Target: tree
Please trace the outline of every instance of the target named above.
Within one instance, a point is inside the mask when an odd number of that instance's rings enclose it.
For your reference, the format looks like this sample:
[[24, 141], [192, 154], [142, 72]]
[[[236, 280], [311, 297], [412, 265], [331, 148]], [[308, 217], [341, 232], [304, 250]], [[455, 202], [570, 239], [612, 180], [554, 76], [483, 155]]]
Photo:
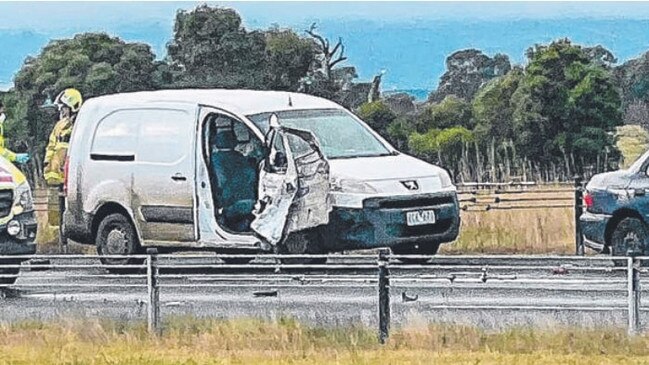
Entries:
[[446, 64], [447, 71], [441, 77], [438, 88], [429, 95], [429, 102], [438, 102], [442, 100], [446, 97], [452, 95], [465, 100], [470, 101], [478, 90], [482, 86], [491, 79], [505, 74], [510, 71], [511, 65], [508, 56], [501, 54], [497, 54], [492, 58], [487, 56], [479, 50], [473, 49], [468, 49], [455, 52], [446, 58]]
[[621, 124], [621, 100], [613, 83], [610, 70], [590, 55], [581, 47], [573, 44], [565, 38], [546, 45], [538, 45], [528, 50], [527, 54], [529, 61], [518, 89], [512, 96], [515, 141], [521, 152], [531, 160], [546, 166], [550, 164], [562, 164], [566, 175], [581, 171], [586, 165], [594, 165], [601, 156], [601, 151], [615, 151], [612, 138], [605, 138], [616, 126]]
[[396, 119], [396, 115], [392, 111], [387, 105], [380, 101], [374, 101], [376, 102], [366, 103], [360, 106], [357, 112], [359, 117], [363, 120], [373, 129], [382, 135], [386, 135], [388, 126]]
[[454, 176], [459, 176], [463, 170], [466, 170], [466, 166], [461, 166], [461, 162], [465, 154], [466, 146], [474, 142], [474, 134], [469, 130], [461, 126], [457, 126], [441, 130], [434, 128], [429, 130], [425, 133], [414, 132], [409, 139], [409, 147], [415, 154], [423, 158], [449, 168]]
[[291, 30], [275, 27], [266, 32], [266, 56], [268, 61], [267, 66], [268, 87], [274, 90], [290, 90], [294, 91], [298, 89], [300, 80], [307, 74], [315, 58], [316, 51], [314, 43], [310, 40], [299, 36]]
[[190, 87], [263, 88], [264, 72], [260, 72], [265, 64], [266, 39], [262, 32], [248, 32], [243, 28], [241, 18], [235, 10], [205, 5], [201, 5], [190, 11], [182, 10], [177, 12], [174, 30], [174, 39], [168, 43], [167, 49], [170, 62], [177, 69], [176, 82], [179, 87]]
[[513, 113], [515, 106], [512, 102], [512, 96], [517, 89], [523, 76], [523, 69], [516, 68], [504, 76], [492, 80], [481, 89], [479, 91], [472, 102], [472, 112], [475, 124], [475, 128], [476, 138], [481, 141], [489, 141], [494, 139], [499, 143], [513, 139]]
[[148, 45], [137, 43], [129, 43], [103, 33], [83, 33], [68, 39], [51, 41], [37, 57], [28, 58], [15, 77], [15, 88], [8, 100], [10, 123], [7, 132], [9, 146], [19, 151], [28, 151], [33, 157], [30, 161], [32, 182], [41, 176], [41, 163], [47, 138], [56, 119], [56, 115], [52, 111], [44, 110], [39, 107], [48, 99], [52, 99], [63, 89], [73, 87], [79, 89], [85, 98], [112, 93], [154, 89], [153, 74], [156, 68], [155, 57]]
[[456, 126], [461, 126], [469, 129], [473, 128], [471, 104], [455, 96], [451, 95], [446, 97], [439, 103], [426, 107], [419, 117], [418, 130], [423, 131], [433, 128], [440, 129], [450, 128]]
[[336, 65], [348, 59], [344, 54], [346, 48], [342, 42], [342, 38], [339, 38], [336, 44], [332, 48], [329, 40], [320, 35], [315, 32], [317, 28], [316, 23], [312, 23], [311, 27], [305, 32], [317, 41], [317, 48], [319, 55], [319, 64], [317, 69], [323, 76], [327, 80], [331, 80], [332, 75], [332, 71]]
[[236, 11], [231, 9], [202, 5], [190, 11], [179, 11], [176, 16], [173, 40], [167, 44], [170, 69], [167, 73], [173, 75], [173, 84], [178, 87], [247, 88], [283, 90], [297, 90], [301, 79], [306, 76], [311, 66], [315, 62], [316, 46], [312, 40], [298, 36], [295, 32], [275, 26], [267, 31], [248, 31], [242, 25], [242, 19]]

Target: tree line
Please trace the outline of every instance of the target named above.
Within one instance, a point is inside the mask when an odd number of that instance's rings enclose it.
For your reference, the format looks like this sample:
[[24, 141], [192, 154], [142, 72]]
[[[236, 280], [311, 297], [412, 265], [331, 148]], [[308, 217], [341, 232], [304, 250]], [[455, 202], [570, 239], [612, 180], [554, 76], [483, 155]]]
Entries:
[[643, 60], [614, 67], [616, 61], [610, 52], [600, 47], [583, 47], [565, 39], [529, 48], [525, 66], [511, 65], [507, 56], [497, 55], [491, 58], [476, 50], [458, 51], [447, 59], [447, 71], [426, 103], [417, 103], [405, 95], [382, 96], [379, 92], [380, 74], [372, 82], [358, 83], [354, 67], [348, 65], [343, 39], [332, 41], [318, 33], [317, 23], [301, 32], [275, 26], [265, 30], [247, 30], [236, 10], [202, 5], [190, 10], [180, 10], [176, 15], [173, 38], [167, 43], [167, 57], [158, 61], [148, 44], [127, 42], [103, 33], [82, 33], [70, 39], [53, 40], [35, 57], [28, 57], [14, 79], [14, 88], [2, 96], [10, 118], [5, 130], [10, 148], [33, 155], [27, 170], [31, 182], [41, 182], [42, 159], [47, 138], [56, 117], [54, 110], [40, 107], [59, 91], [71, 86], [79, 89], [86, 98], [113, 93], [170, 88], [247, 88], [306, 92], [337, 101], [356, 113], [400, 149], [447, 168], [457, 181], [493, 181], [520, 178], [540, 180], [566, 180], [574, 174], [613, 169], [619, 160], [613, 131], [626, 120], [639, 123], [649, 111], [646, 101], [649, 80], [640, 74], [648, 73]]

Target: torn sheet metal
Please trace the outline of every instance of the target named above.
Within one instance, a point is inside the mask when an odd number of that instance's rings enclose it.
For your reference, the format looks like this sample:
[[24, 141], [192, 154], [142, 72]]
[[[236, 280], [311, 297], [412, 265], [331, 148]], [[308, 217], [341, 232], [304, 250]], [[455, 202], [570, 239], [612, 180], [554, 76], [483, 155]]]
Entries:
[[290, 233], [304, 230], [322, 225], [327, 224], [332, 207], [329, 191], [329, 165], [321, 151], [316, 138], [309, 132], [281, 127], [280, 131], [288, 158], [288, 167], [285, 173], [267, 172], [263, 162], [261, 167], [259, 189], [259, 201], [254, 213], [257, 218], [251, 223], [251, 228], [270, 243], [276, 245]]

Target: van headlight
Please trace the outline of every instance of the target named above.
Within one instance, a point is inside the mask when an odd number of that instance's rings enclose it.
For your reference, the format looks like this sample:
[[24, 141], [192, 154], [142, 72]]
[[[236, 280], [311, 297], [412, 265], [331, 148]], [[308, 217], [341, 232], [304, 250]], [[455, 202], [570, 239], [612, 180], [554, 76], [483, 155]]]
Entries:
[[26, 181], [16, 187], [15, 192], [14, 206], [22, 208], [22, 211], [29, 211], [33, 210], [33, 199], [30, 186]]
[[445, 171], [441, 171], [440, 174], [441, 187], [444, 188], [448, 188], [453, 186], [453, 182], [448, 172]]
[[376, 194], [377, 190], [366, 182], [359, 181], [355, 180], [341, 179], [337, 179], [333, 178], [331, 181], [331, 192], [339, 192], [357, 194]]

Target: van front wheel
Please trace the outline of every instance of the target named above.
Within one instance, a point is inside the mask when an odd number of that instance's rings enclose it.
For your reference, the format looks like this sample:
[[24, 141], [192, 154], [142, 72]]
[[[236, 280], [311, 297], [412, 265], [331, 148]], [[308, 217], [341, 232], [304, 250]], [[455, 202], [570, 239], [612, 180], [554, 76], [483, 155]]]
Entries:
[[[140, 252], [140, 247], [135, 230], [128, 218], [119, 213], [115, 213], [109, 215], [104, 218], [99, 225], [96, 238], [97, 252], [102, 257], [100, 259], [103, 265], [141, 265], [144, 260], [125, 257], [105, 257], [108, 256], [126, 256], [136, 254]], [[110, 272], [123, 273], [137, 271], [137, 269], [125, 268], [108, 268]]]
[[[440, 243], [436, 242], [426, 242], [424, 243], [399, 245], [392, 248], [392, 252], [396, 255], [422, 255], [431, 256], [436, 255], [440, 247]], [[402, 257], [398, 259], [398, 260], [406, 264], [423, 264], [428, 262], [431, 258], [414, 258]]]

